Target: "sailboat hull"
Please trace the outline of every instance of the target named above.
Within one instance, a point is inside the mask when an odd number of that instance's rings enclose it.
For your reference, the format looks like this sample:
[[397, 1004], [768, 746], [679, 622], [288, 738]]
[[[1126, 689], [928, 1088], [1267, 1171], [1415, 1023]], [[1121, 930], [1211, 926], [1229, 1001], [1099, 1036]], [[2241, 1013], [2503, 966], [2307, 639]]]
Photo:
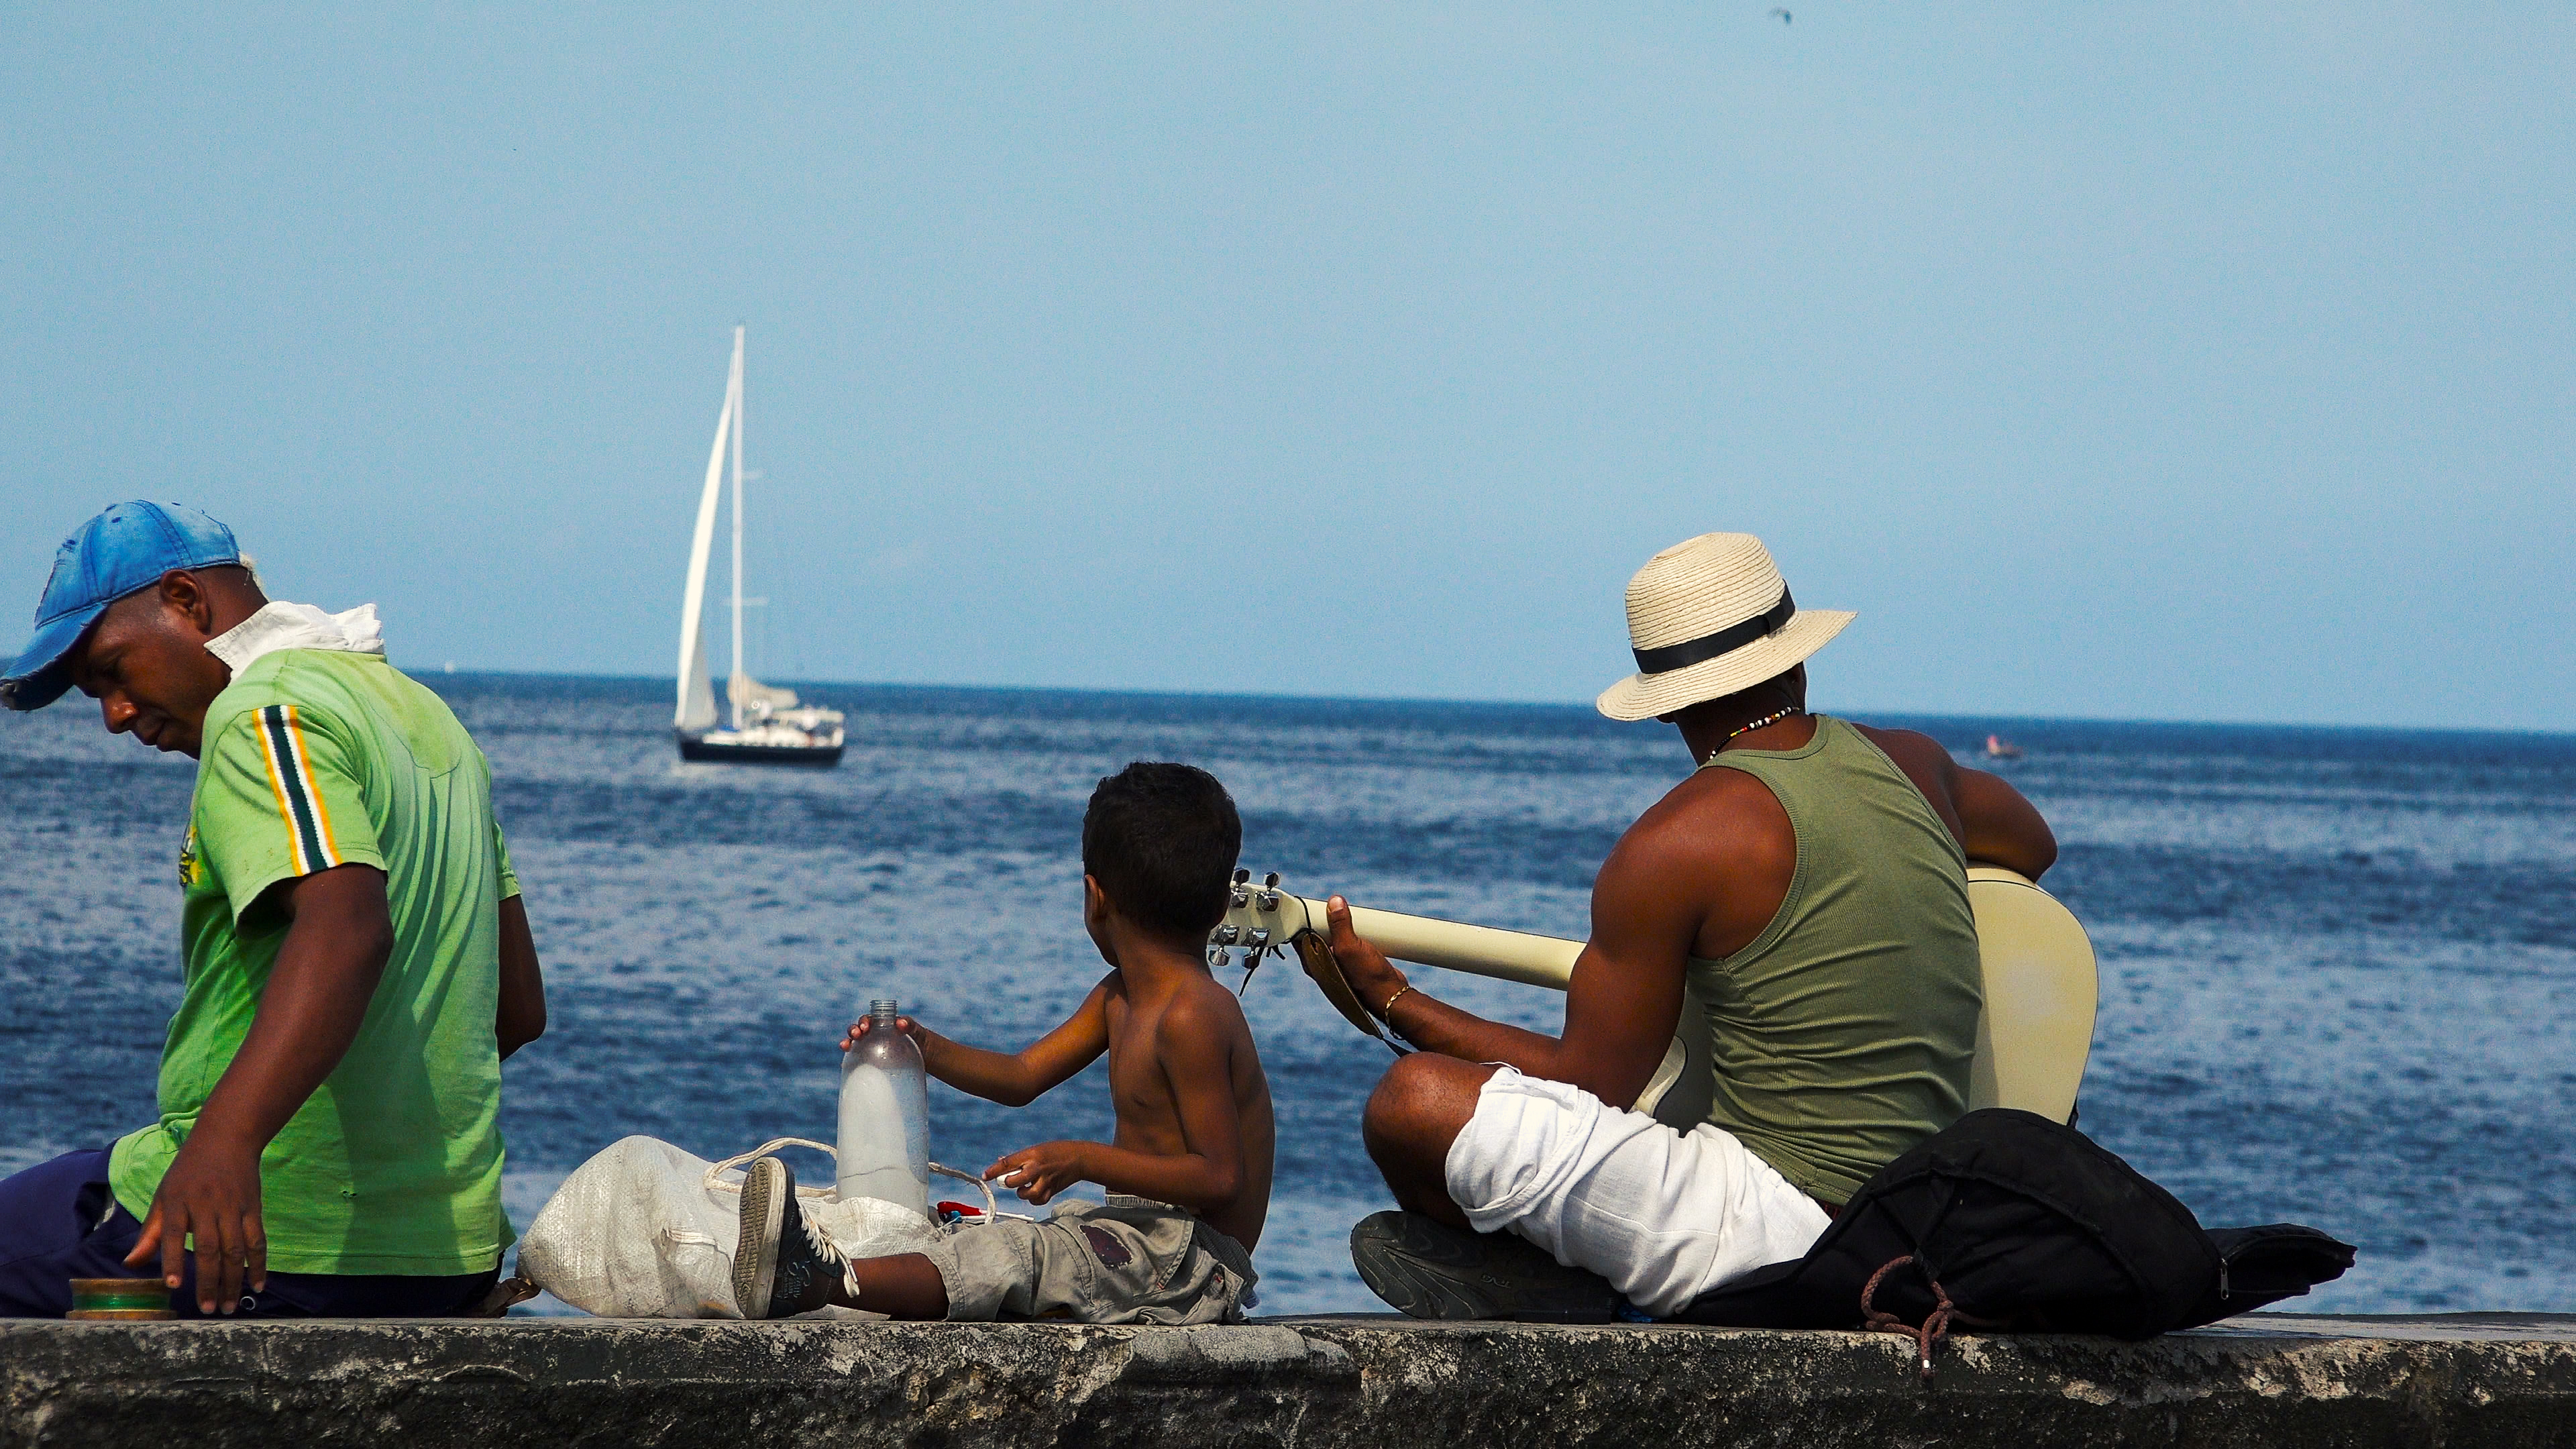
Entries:
[[694, 762], [765, 764], [830, 768], [838, 764], [844, 751], [844, 745], [761, 745], [712, 742], [686, 732], [675, 732], [682, 760]]

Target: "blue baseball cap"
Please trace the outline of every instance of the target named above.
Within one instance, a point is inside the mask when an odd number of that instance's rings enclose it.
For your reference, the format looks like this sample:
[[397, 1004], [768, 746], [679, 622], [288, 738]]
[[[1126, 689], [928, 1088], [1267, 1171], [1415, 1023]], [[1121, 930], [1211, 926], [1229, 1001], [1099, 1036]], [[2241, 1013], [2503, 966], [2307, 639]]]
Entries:
[[235, 537], [225, 525], [194, 509], [139, 500], [115, 504], [87, 521], [62, 544], [36, 612], [34, 635], [0, 683], [0, 705], [20, 711], [39, 709], [59, 698], [71, 685], [68, 659], [90, 626], [117, 600], [153, 586], [169, 571], [242, 563]]

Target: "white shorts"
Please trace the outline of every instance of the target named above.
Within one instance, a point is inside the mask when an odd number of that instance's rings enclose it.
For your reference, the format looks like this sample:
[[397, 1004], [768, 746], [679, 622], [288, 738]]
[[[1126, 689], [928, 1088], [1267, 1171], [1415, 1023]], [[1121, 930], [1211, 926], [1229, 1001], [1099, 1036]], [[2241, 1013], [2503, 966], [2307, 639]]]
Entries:
[[1669, 1318], [1698, 1296], [1762, 1266], [1803, 1256], [1828, 1225], [1826, 1211], [1730, 1134], [1705, 1123], [1684, 1134], [1642, 1113], [1615, 1108], [1578, 1087], [1530, 1077], [1503, 1065], [1483, 1084], [1473, 1117], [1450, 1147], [1444, 1163], [1445, 1187], [1479, 1232], [1511, 1231], [1551, 1253], [1561, 1263], [1598, 1272], [1644, 1313]]

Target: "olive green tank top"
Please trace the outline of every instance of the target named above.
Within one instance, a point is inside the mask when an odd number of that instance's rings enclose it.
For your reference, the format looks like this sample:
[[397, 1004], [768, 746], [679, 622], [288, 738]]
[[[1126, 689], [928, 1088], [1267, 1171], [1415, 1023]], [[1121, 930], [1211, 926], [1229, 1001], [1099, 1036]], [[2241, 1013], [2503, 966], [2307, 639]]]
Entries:
[[1763, 782], [1781, 803], [1795, 831], [1797, 863], [1785, 900], [1759, 937], [1723, 961], [1689, 960], [1689, 982], [1707, 1011], [1715, 1079], [1709, 1122], [1732, 1134], [1803, 1192], [1838, 1205], [1888, 1161], [1944, 1128], [1964, 1112], [1982, 995], [1979, 948], [1960, 847], [1912, 780], [1869, 739], [1844, 720], [1818, 715], [1813, 741], [1794, 751], [1722, 751], [1701, 767], [1737, 769]]

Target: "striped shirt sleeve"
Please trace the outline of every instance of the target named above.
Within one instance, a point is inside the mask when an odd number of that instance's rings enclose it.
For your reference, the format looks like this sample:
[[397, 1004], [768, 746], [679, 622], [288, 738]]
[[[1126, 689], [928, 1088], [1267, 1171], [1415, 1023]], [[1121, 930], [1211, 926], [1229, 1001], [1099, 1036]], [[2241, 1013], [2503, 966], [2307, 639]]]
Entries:
[[382, 869], [384, 863], [345, 733], [329, 715], [281, 701], [253, 708], [228, 721], [205, 745], [195, 810], [201, 858], [228, 896], [236, 923], [276, 883], [357, 862]]
[[[496, 817], [493, 827], [493, 843], [497, 857], [498, 895], [502, 901], [522, 895], [522, 887], [516, 875], [504, 835]], [[491, 790], [491, 773], [488, 760], [476, 751], [488, 798]]]
[[522, 895], [522, 888], [512, 865], [505, 839], [496, 820], [493, 832], [495, 849], [498, 857], [498, 898], [503, 900]]

